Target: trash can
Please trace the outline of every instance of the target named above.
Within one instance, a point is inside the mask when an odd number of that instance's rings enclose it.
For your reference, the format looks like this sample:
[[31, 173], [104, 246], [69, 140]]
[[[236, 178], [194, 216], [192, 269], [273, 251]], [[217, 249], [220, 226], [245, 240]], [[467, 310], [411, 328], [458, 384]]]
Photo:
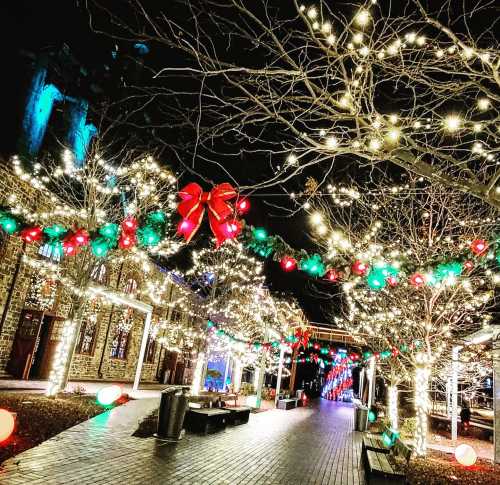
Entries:
[[161, 393], [161, 397], [159, 411], [156, 437], [164, 440], [178, 442], [181, 438], [184, 419], [188, 406], [188, 393], [189, 387], [180, 386], [176, 386], [165, 389]]
[[355, 409], [355, 430], [358, 431], [366, 431], [367, 427], [368, 409], [367, 407], [363, 406], [356, 406]]

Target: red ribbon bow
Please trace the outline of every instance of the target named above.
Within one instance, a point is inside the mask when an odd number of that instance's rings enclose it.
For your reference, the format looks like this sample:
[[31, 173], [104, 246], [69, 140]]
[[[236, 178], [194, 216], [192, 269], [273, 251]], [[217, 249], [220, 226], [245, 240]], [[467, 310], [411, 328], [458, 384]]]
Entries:
[[196, 183], [192, 182], [187, 185], [179, 192], [179, 196], [182, 200], [178, 205], [177, 210], [183, 219], [178, 226], [178, 233], [184, 236], [186, 242], [189, 242], [196, 233], [201, 224], [205, 210], [205, 204], [208, 209], [208, 216], [211, 229], [216, 239], [216, 246], [218, 247], [227, 239], [231, 239], [237, 236], [241, 231], [241, 221], [237, 220], [235, 216], [233, 207], [226, 202], [234, 198], [238, 195], [235, 189], [228, 183], [223, 183], [214, 187], [210, 192], [203, 192], [203, 189]]

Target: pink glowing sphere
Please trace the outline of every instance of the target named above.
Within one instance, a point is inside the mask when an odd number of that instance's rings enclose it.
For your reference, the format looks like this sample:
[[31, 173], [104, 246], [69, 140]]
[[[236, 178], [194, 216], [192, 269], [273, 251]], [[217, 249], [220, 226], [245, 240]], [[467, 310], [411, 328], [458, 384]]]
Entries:
[[14, 430], [15, 424], [14, 416], [8, 411], [4, 409], [0, 409], [0, 443], [6, 440], [12, 434]]
[[469, 445], [465, 444], [461, 444], [456, 448], [455, 453], [455, 457], [459, 463], [465, 466], [470, 466], [474, 465], [477, 459], [477, 455], [474, 449]]

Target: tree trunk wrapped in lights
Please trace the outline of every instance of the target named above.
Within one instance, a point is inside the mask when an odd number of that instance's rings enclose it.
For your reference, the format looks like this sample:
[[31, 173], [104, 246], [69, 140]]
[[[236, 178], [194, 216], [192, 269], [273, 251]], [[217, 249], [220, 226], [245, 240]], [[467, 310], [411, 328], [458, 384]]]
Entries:
[[[87, 301], [95, 296], [92, 287], [104, 285], [97, 270], [106, 258], [112, 258], [114, 263], [127, 260], [141, 263], [146, 272], [150, 269], [150, 254], [169, 256], [177, 251], [181, 245], [168, 235], [168, 214], [175, 210], [176, 177], [150, 156], [139, 156], [125, 145], [117, 153], [97, 138], [83, 165], [77, 164], [73, 153], [66, 149], [60, 159], [47, 158], [39, 163], [27, 164], [15, 156], [12, 160], [14, 173], [22, 180], [28, 182], [51, 201], [51, 205], [33, 212], [14, 194], [9, 198], [7, 210], [0, 211], [0, 227], [14, 237], [19, 236], [28, 244], [41, 243], [40, 252], [45, 258], [24, 257], [23, 262], [33, 270], [39, 278], [57, 283], [69, 295], [69, 310], [62, 340], [56, 352], [49, 378], [48, 394], [53, 395], [65, 388]], [[110, 154], [110, 160], [104, 160], [105, 154]]]
[[428, 356], [424, 353], [420, 353], [415, 356], [417, 364], [415, 370], [415, 401], [416, 419], [415, 442], [415, 450], [418, 455], [425, 455], [427, 450], [428, 413], [430, 408], [429, 389], [429, 385], [431, 372], [431, 368]]
[[390, 422], [391, 429], [396, 431], [399, 427], [398, 418], [398, 389], [396, 385], [390, 385], [388, 388], [388, 415]]

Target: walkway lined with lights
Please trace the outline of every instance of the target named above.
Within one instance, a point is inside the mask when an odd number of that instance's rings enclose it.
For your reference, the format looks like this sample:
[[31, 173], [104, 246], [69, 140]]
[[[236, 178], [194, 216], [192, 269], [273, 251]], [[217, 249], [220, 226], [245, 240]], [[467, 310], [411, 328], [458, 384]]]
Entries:
[[206, 436], [188, 435], [177, 445], [159, 443], [153, 438], [136, 438], [131, 436], [139, 419], [156, 407], [158, 399], [142, 399], [105, 413], [60, 434], [52, 439], [5, 462], [0, 472], [0, 485], [37, 484], [51, 485], [73, 483], [84, 484], [190, 484], [235, 485], [240, 484], [285, 485], [356, 485], [365, 483], [360, 465], [361, 434], [353, 431], [353, 408], [347, 404], [321, 400], [310, 407], [284, 411], [273, 410], [251, 415], [249, 423]]

